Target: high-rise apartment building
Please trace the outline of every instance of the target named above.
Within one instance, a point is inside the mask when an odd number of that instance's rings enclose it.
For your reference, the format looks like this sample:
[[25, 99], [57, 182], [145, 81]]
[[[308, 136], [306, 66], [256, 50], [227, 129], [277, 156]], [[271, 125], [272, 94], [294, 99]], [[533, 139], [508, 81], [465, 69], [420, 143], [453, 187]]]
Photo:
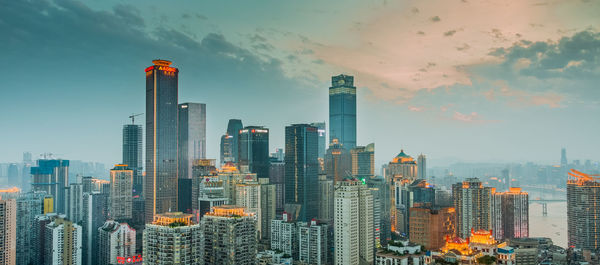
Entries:
[[285, 212], [282, 215], [282, 219], [275, 219], [271, 221], [271, 238], [270, 236], [271, 248], [273, 250], [280, 251], [289, 256], [295, 259], [298, 259], [298, 229], [297, 222], [292, 221], [290, 216]]
[[[270, 162], [269, 183], [275, 185], [276, 189], [276, 209], [277, 215], [281, 215], [284, 210], [284, 195], [285, 173], [285, 168], [284, 157], [276, 158], [272, 156]], [[283, 156], [283, 152], [281, 152], [281, 156]]]
[[178, 69], [170, 66], [172, 62], [165, 60], [154, 60], [153, 65], [145, 69], [146, 77], [146, 171], [144, 187], [145, 209], [145, 218], [148, 223], [153, 221], [154, 215], [177, 209], [177, 181], [178, 115]]
[[113, 265], [120, 264], [118, 257], [123, 258], [134, 257], [136, 253], [135, 251], [136, 247], [136, 231], [126, 223], [120, 223], [113, 220], [107, 220], [98, 230], [98, 242], [97, 246], [98, 256], [98, 265]]
[[31, 186], [33, 191], [43, 191], [53, 196], [54, 200], [55, 211], [58, 213], [66, 213], [65, 206], [65, 191], [69, 183], [68, 179], [69, 165], [69, 160], [61, 160], [41, 159], [37, 161], [37, 166], [31, 168]]
[[193, 175], [192, 170], [193, 162], [198, 159], [206, 159], [206, 105], [201, 103], [183, 103], [178, 106], [179, 111], [178, 116], [178, 177], [181, 178], [191, 179]]
[[123, 126], [123, 131], [122, 164], [126, 165], [133, 170], [133, 194], [136, 195], [142, 196], [144, 183], [143, 182], [143, 165], [142, 146], [142, 142], [143, 134], [141, 125], [131, 124], [127, 124]]
[[597, 206], [600, 201], [600, 178], [589, 175], [572, 169], [569, 173], [569, 178], [567, 182], [567, 209], [568, 231], [568, 245], [580, 249], [593, 251], [600, 248], [600, 207]]
[[202, 231], [201, 226], [192, 222], [193, 215], [179, 212], [169, 212], [154, 216], [154, 221], [146, 225], [143, 236], [143, 258], [144, 264], [151, 265], [197, 265], [204, 264], [202, 261]]
[[356, 146], [356, 139], [357, 135], [356, 124], [356, 88], [354, 85], [354, 76], [342, 75], [332, 76], [332, 85], [329, 89], [329, 136], [330, 142], [334, 139], [339, 139], [340, 142], [348, 151]]
[[319, 186], [319, 205], [318, 220], [327, 223], [331, 225], [333, 223], [334, 213], [334, 184], [333, 180], [328, 179], [326, 175], [322, 174], [319, 177], [318, 188]]
[[247, 168], [248, 172], [255, 173], [259, 179], [269, 177], [269, 131], [267, 128], [260, 126], [247, 126], [239, 131], [239, 137], [238, 160], [239, 167], [243, 172]]
[[325, 171], [329, 179], [333, 180], [335, 185], [339, 181], [341, 181], [347, 177], [352, 177], [352, 155], [349, 149], [345, 148], [337, 139], [332, 139], [326, 153], [324, 162], [325, 164]]
[[83, 219], [83, 183], [70, 183], [65, 191], [65, 214], [69, 220], [75, 223], [80, 224]]
[[86, 263], [82, 261], [82, 228], [81, 226], [70, 221], [63, 215], [58, 216], [54, 215], [49, 216], [50, 222], [44, 226], [44, 240], [43, 247], [44, 264], [50, 264], [54, 265], [65, 264], [80, 265], [93, 263]]
[[427, 178], [426, 171], [426, 156], [422, 154], [420, 154], [417, 159], [417, 164], [418, 168], [417, 171], [418, 179], [425, 179]]
[[367, 179], [374, 177], [374, 148], [374, 142], [365, 146], [358, 146], [350, 150], [351, 155], [352, 159], [352, 176], [362, 180]]
[[89, 193], [83, 193], [83, 221], [81, 225], [82, 237], [82, 248], [81, 246], [83, 264], [96, 265], [97, 259], [97, 253], [96, 248], [98, 240], [98, 228], [101, 227], [108, 218], [108, 193], [93, 192]]
[[484, 187], [481, 181], [476, 178], [469, 178], [461, 183], [452, 184], [453, 203], [457, 214], [456, 228], [457, 226], [457, 236], [464, 238], [468, 238], [473, 228], [475, 231], [484, 230], [491, 230], [491, 192], [493, 190], [489, 187]]
[[257, 229], [260, 240], [267, 240], [270, 236], [270, 226], [271, 220], [275, 219], [275, 211], [276, 203], [275, 199], [276, 193], [274, 185], [268, 183], [268, 179], [258, 179], [258, 182], [250, 182], [239, 184], [237, 184], [236, 191], [236, 205], [239, 206], [244, 207], [246, 211], [254, 214], [257, 218]]
[[374, 259], [374, 250], [375, 246], [373, 221], [373, 196], [370, 189], [358, 179], [348, 178], [337, 183], [335, 193], [335, 215], [334, 219], [335, 241], [335, 254], [334, 258], [335, 264], [342, 265], [356, 265], [360, 263], [372, 263]]
[[295, 124], [285, 127], [285, 205], [294, 205], [296, 209], [299, 207], [298, 213], [294, 215], [293, 219], [307, 222], [318, 216], [318, 206], [319, 202], [318, 185], [318, 128], [307, 124]]
[[324, 265], [328, 264], [328, 251], [329, 253], [328, 238], [328, 225], [319, 223], [315, 220], [311, 220], [311, 223], [301, 222], [298, 223], [298, 254], [299, 252], [298, 260], [299, 260], [306, 264]]
[[245, 211], [244, 208], [230, 205], [216, 206], [212, 212], [205, 215], [201, 221], [201, 225], [203, 233], [202, 249], [205, 265], [246, 265], [255, 264], [257, 248], [256, 233], [256, 221], [253, 215]]
[[17, 219], [17, 205], [15, 199], [4, 199], [0, 198], [0, 265], [12, 265], [16, 264], [16, 241]]
[[[408, 208], [401, 200], [401, 195], [400, 191], [402, 186], [409, 184], [416, 180], [417, 176], [417, 165], [415, 160], [401, 149], [401, 152], [389, 162], [385, 168], [384, 173], [385, 180], [388, 191], [385, 192], [387, 199], [385, 202], [384, 216], [389, 217], [389, 227], [391, 233], [406, 233], [407, 224], [404, 222], [408, 220], [406, 215], [408, 212]], [[387, 234], [387, 230], [383, 232]]]
[[117, 164], [110, 172], [110, 186], [109, 209], [109, 216], [114, 220], [128, 220], [132, 218], [133, 200], [133, 189], [134, 171], [126, 165]]
[[521, 190], [521, 188], [511, 187], [507, 192], [496, 192], [492, 189], [491, 202], [491, 218], [493, 235], [498, 240], [517, 238], [525, 238], [529, 237], [529, 208], [528, 193]]
[[220, 164], [223, 165], [230, 162], [237, 165], [238, 161], [239, 135], [239, 131], [243, 129], [243, 125], [241, 120], [237, 119], [229, 119], [226, 134], [221, 137], [220, 152]]
[[456, 218], [456, 210], [452, 207], [414, 207], [410, 209], [410, 226], [409, 237], [411, 242], [424, 246], [427, 250], [435, 250], [444, 247], [446, 237], [454, 237], [456, 230], [455, 224]]
[[43, 208], [44, 200], [48, 195], [44, 192], [28, 192], [20, 194], [16, 201], [17, 212], [16, 215], [18, 216], [16, 224], [16, 265], [24, 265], [35, 264], [33, 261], [35, 247], [34, 228], [36, 224], [35, 216], [43, 214]]

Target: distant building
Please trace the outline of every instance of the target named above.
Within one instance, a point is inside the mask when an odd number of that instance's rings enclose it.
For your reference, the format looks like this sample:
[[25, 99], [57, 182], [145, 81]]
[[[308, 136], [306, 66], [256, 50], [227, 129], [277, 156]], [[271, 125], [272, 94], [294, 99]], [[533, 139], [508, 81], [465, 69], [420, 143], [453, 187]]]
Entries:
[[15, 199], [4, 199], [0, 198], [0, 265], [11, 265], [16, 264], [16, 246], [17, 214], [17, 205]]
[[422, 154], [420, 154], [417, 159], [417, 163], [418, 167], [417, 171], [418, 179], [427, 179], [426, 168], [426, 156]]
[[144, 179], [145, 217], [147, 223], [152, 222], [155, 214], [167, 212], [178, 207], [177, 200], [177, 195], [178, 137], [178, 69], [170, 66], [172, 62], [165, 60], [153, 60], [153, 65], [145, 69], [146, 75], [146, 146], [145, 165], [146, 175]]
[[183, 103], [178, 105], [178, 174], [179, 178], [191, 179], [193, 162], [197, 159], [206, 159], [206, 105], [201, 103]]
[[299, 260], [307, 264], [323, 265], [328, 264], [328, 254], [329, 250], [328, 241], [328, 225], [324, 224], [320, 224], [315, 220], [311, 220], [311, 223], [300, 222], [298, 225], [298, 236]]
[[98, 228], [98, 245], [97, 249], [98, 253], [98, 257], [97, 264], [102, 265], [113, 265], [120, 264], [120, 258], [128, 258], [137, 256], [135, 251], [136, 247], [136, 231], [126, 223], [120, 223], [113, 220], [107, 220], [102, 227]]
[[567, 208], [568, 230], [568, 245], [577, 248], [585, 250], [590, 250], [594, 251], [600, 249], [600, 208], [597, 204], [600, 200], [600, 179], [575, 170], [571, 170], [567, 184]]
[[285, 132], [285, 206], [299, 208], [299, 213], [292, 213], [293, 219], [307, 222], [318, 216], [319, 193], [317, 184], [318, 182], [318, 128], [307, 124], [295, 124], [286, 127]]
[[[50, 222], [45, 225], [44, 247], [43, 252], [45, 264], [59, 265], [60, 264], [67, 264], [80, 265], [85, 263], [82, 260], [82, 227], [70, 221], [63, 215], [59, 216], [50, 216]], [[92, 264], [91, 262], [84, 264]]]
[[410, 209], [410, 226], [409, 237], [411, 241], [424, 247], [429, 250], [436, 250], [444, 246], [446, 237], [453, 237], [456, 232], [455, 222], [456, 218], [456, 212], [454, 208], [450, 207], [441, 208], [425, 207], [414, 207]]
[[202, 230], [201, 226], [192, 222], [193, 215], [179, 212], [171, 212], [156, 215], [153, 222], [146, 225], [143, 238], [143, 263], [149, 265], [198, 265], [203, 264], [202, 245]]
[[66, 213], [65, 206], [65, 188], [67, 188], [69, 183], [68, 179], [69, 171], [69, 160], [57, 160], [39, 159], [36, 166], [31, 168], [31, 186], [33, 191], [43, 191], [53, 196], [54, 200], [55, 211], [58, 213]]
[[356, 88], [354, 85], [354, 76], [342, 75], [332, 76], [332, 84], [329, 90], [329, 136], [330, 142], [334, 139], [338, 139], [343, 146], [349, 150], [355, 147], [357, 134], [356, 125], [356, 113], [357, 109], [356, 104]]
[[344, 147], [337, 139], [332, 139], [332, 140], [326, 153], [324, 162], [325, 164], [325, 171], [327, 175], [328, 179], [333, 180], [335, 185], [338, 181], [342, 181], [344, 178], [352, 176], [352, 155], [349, 150]]
[[267, 128], [260, 126], [246, 126], [239, 132], [238, 163], [240, 168], [247, 167], [249, 172], [255, 173], [259, 179], [262, 178], [269, 178], [269, 131]]
[[121, 165], [117, 164], [110, 172], [110, 183], [109, 212], [110, 219], [119, 220], [128, 220], [132, 218], [133, 198], [133, 185], [134, 171], [126, 165]]
[[237, 166], [238, 160], [239, 136], [239, 131], [243, 129], [242, 121], [238, 119], [230, 119], [228, 123], [226, 134], [221, 137], [220, 152], [220, 164], [223, 165], [227, 163], [233, 163]]
[[350, 150], [351, 155], [352, 159], [352, 176], [353, 176], [362, 180], [374, 177], [374, 163], [375, 165], [374, 156], [374, 142], [366, 146], [358, 146]]
[[492, 192], [491, 205], [491, 215], [492, 229], [494, 236], [497, 240], [501, 240], [513, 238], [525, 238], [529, 237], [529, 208], [528, 193], [523, 191], [519, 188], [511, 187], [507, 192]]
[[256, 222], [253, 215], [244, 211], [244, 208], [228, 205], [214, 207], [212, 212], [205, 215], [201, 224], [203, 235], [202, 248], [205, 265], [246, 265], [255, 264], [256, 260], [257, 245], [256, 238]]
[[471, 230], [491, 230], [491, 187], [484, 187], [480, 180], [476, 178], [469, 178], [461, 183], [457, 183], [452, 186], [454, 207], [457, 213], [457, 222], [456, 224], [458, 236], [464, 238], [468, 237]]
[[348, 178], [336, 184], [335, 199], [335, 215], [334, 219], [335, 241], [335, 264], [342, 265], [357, 265], [363, 262], [371, 263], [374, 259], [374, 251], [375, 245], [373, 223], [373, 197], [371, 192], [367, 186], [357, 179]]
[[141, 125], [131, 124], [127, 124], [123, 126], [123, 144], [122, 151], [123, 153], [122, 164], [126, 165], [133, 170], [133, 194], [139, 196], [143, 196], [143, 161], [142, 148], [143, 130]]

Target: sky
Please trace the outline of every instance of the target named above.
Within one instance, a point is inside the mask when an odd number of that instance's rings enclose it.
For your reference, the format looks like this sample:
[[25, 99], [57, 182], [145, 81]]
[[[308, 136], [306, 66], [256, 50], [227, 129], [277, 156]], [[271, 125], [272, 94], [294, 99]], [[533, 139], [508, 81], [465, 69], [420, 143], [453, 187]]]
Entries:
[[429, 165], [441, 165], [456, 161], [481, 162], [528, 162], [559, 163], [561, 146], [567, 148], [568, 158], [600, 160], [600, 144], [597, 133], [600, 129], [600, 1], [506, 0], [308, 1], [174, 1], [138, 0], [119, 1], [25, 0], [0, 0], [0, 157], [3, 162], [19, 162], [25, 150], [37, 155], [49, 152], [66, 159], [102, 162], [111, 165], [121, 161], [121, 129], [132, 113], [143, 113], [145, 109], [145, 70], [154, 58], [169, 59], [179, 70], [179, 101], [207, 103], [207, 155], [218, 159], [220, 136], [225, 132], [228, 118], [240, 118], [245, 125], [264, 125], [270, 129], [270, 149], [283, 148], [285, 125], [328, 120], [328, 91], [331, 76], [343, 73], [353, 75], [358, 89], [358, 145], [375, 143], [377, 164], [387, 163], [403, 148], [409, 155], [427, 154]]

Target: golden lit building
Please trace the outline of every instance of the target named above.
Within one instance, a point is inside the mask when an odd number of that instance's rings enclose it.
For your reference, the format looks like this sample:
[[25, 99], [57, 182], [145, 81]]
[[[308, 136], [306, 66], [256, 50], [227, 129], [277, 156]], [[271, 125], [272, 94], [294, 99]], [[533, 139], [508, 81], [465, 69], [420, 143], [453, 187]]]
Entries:
[[438, 251], [433, 251], [429, 252], [425, 259], [427, 264], [434, 264], [434, 260], [441, 260], [452, 263], [461, 264], [478, 264], [477, 259], [484, 256], [490, 256], [494, 257], [498, 256], [498, 249], [502, 248], [502, 254], [501, 258], [510, 262], [501, 264], [514, 264], [514, 250], [507, 247], [505, 242], [501, 243], [497, 242], [493, 237], [492, 231], [480, 230], [476, 231], [472, 230], [469, 238], [465, 239], [458, 237], [447, 236], [443, 247]]
[[454, 236], [456, 232], [455, 222], [456, 216], [456, 210], [452, 207], [437, 208], [425, 207], [414, 207], [410, 209], [410, 214], [409, 237], [411, 242], [422, 245], [427, 249], [432, 250], [438, 249], [444, 246], [446, 237], [449, 236]]
[[403, 220], [409, 219], [402, 215], [401, 211], [397, 211], [399, 207], [402, 207], [401, 202], [396, 200], [399, 190], [403, 184], [411, 183], [416, 179], [418, 174], [416, 161], [410, 156], [406, 154], [402, 151], [395, 157], [392, 160], [387, 166], [385, 173], [385, 177], [386, 183], [390, 189], [389, 192], [389, 202], [383, 214], [389, 214], [390, 220], [391, 231], [396, 232], [400, 230], [399, 226], [405, 227]]
[[203, 233], [202, 249], [205, 265], [246, 265], [255, 264], [257, 245], [257, 222], [253, 213], [246, 212], [244, 207], [230, 205], [214, 206], [212, 211], [204, 216], [201, 222]]
[[169, 212], [155, 215], [151, 224], [146, 224], [143, 234], [143, 256], [144, 264], [149, 265], [165, 265], [169, 264], [176, 265], [182, 265], [186, 264], [195, 265], [202, 264], [202, 257], [201, 244], [202, 234], [201, 227], [192, 221], [193, 215], [179, 212]]
[[600, 178], [596, 176], [587, 174], [571, 169], [567, 183], [567, 208], [568, 230], [568, 245], [585, 250], [596, 250], [600, 248], [600, 208], [598, 205], [600, 202]]

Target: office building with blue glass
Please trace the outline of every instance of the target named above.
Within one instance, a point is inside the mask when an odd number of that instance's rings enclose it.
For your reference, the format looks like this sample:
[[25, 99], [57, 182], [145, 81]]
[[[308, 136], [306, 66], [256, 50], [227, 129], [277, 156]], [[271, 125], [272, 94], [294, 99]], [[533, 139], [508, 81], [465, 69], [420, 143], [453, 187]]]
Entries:
[[334, 139], [338, 139], [339, 141], [346, 150], [350, 150], [356, 146], [356, 136], [357, 132], [356, 127], [356, 88], [354, 85], [354, 76], [342, 75], [332, 76], [332, 85], [329, 89], [329, 136], [330, 142]]

